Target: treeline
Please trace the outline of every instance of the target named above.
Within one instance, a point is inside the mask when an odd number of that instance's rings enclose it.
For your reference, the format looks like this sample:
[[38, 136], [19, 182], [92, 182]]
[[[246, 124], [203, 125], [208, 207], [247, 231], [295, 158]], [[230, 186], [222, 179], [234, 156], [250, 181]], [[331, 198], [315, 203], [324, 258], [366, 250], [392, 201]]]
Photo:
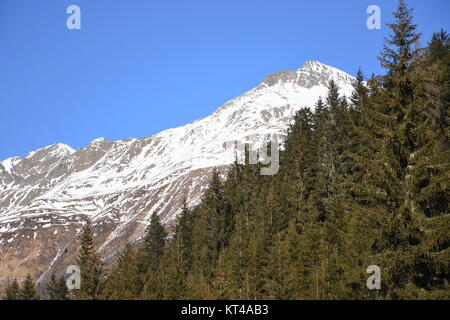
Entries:
[[4, 300], [39, 300], [40, 296], [37, 293], [36, 286], [30, 274], [28, 274], [24, 282], [21, 285], [16, 279], [10, 280], [7, 284], [4, 297]]
[[[103, 264], [93, 249], [90, 225], [85, 226], [78, 263], [81, 267], [82, 287], [74, 293], [77, 299], [450, 299], [450, 219], [448, 213], [448, 198], [450, 163], [449, 140], [450, 62], [448, 34], [444, 31], [435, 34], [424, 49], [416, 46], [420, 37], [412, 20], [412, 13], [401, 0], [393, 23], [388, 26], [393, 30], [380, 55], [381, 64], [388, 72], [383, 76], [372, 76], [366, 83], [362, 72], [358, 72], [353, 95], [348, 99], [340, 95], [334, 82], [330, 82], [327, 96], [317, 102], [313, 113], [308, 107], [298, 111], [288, 131], [284, 150], [280, 151], [280, 171], [274, 176], [259, 175], [261, 165], [234, 164], [223, 181], [215, 171], [199, 206], [190, 209], [186, 205], [170, 238], [154, 213], [142, 246], [125, 248], [110, 271], [105, 274]], [[381, 290], [368, 290], [366, 268], [374, 264], [381, 268]]]

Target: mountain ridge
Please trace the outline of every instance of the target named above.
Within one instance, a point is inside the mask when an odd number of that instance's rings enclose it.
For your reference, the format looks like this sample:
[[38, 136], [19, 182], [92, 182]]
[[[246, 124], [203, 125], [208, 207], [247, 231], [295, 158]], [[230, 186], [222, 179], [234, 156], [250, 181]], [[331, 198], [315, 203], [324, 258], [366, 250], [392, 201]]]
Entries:
[[[55, 259], [61, 260], [58, 264], [62, 266], [72, 258], [77, 249], [76, 238], [85, 217], [90, 217], [99, 235], [98, 246], [103, 256], [112, 257], [125, 242], [139, 240], [153, 212], [158, 212], [165, 226], [171, 226], [176, 220], [184, 197], [191, 207], [198, 202], [214, 168], [224, 173], [235, 158], [235, 150], [223, 147], [233, 141], [248, 142], [251, 135], [258, 135], [260, 141], [266, 136], [284, 135], [296, 111], [303, 106], [313, 107], [319, 96], [325, 96], [328, 81], [335, 80], [343, 95], [351, 95], [354, 78], [344, 72], [316, 61], [309, 61], [297, 70], [282, 71], [266, 76], [259, 85], [237, 97], [226, 102], [210, 115], [182, 126], [165, 130], [152, 136], [111, 141], [101, 138], [91, 141], [86, 147], [75, 150], [61, 142], [34, 151], [23, 157], [10, 158], [0, 162], [0, 242], [9, 253], [1, 252], [0, 277], [23, 275], [31, 270], [38, 274], [47, 273], [50, 264], [55, 267]], [[69, 252], [64, 256], [60, 256], [63, 249]]]

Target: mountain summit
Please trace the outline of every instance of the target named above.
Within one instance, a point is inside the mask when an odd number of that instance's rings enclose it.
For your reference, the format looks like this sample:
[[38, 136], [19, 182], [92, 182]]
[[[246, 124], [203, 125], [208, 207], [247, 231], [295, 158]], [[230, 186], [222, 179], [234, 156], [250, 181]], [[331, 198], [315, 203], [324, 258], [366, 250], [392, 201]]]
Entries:
[[354, 78], [336, 68], [323, 64], [317, 61], [309, 61], [304, 63], [302, 67], [296, 71], [291, 70], [278, 72], [268, 76], [264, 79], [263, 84], [271, 87], [279, 84], [294, 83], [303, 88], [311, 88], [317, 86], [326, 86], [331, 79], [342, 85], [352, 83], [353, 79]]
[[335, 80], [343, 95], [350, 96], [354, 78], [342, 71], [315, 61], [309, 61], [296, 71], [281, 71], [268, 76], [255, 88], [225, 103], [210, 116], [178, 128], [170, 129], [146, 138], [111, 141], [101, 138], [94, 140], [85, 148], [74, 150], [63, 144], [56, 144], [33, 152], [24, 157], [10, 158], [0, 163], [0, 240], [1, 248], [0, 277], [24, 277], [28, 271], [46, 278], [51, 270], [63, 269], [72, 262], [77, 249], [77, 236], [85, 217], [90, 217], [95, 227], [100, 251], [106, 258], [111, 257], [126, 243], [136, 241], [140, 239], [152, 213], [157, 212], [167, 227], [175, 222], [184, 197], [192, 207], [198, 202], [214, 168], [223, 172], [235, 159], [235, 151], [223, 147], [233, 141], [246, 142], [251, 135], [284, 135], [296, 111], [301, 107], [313, 107], [318, 98], [326, 95], [328, 81]]

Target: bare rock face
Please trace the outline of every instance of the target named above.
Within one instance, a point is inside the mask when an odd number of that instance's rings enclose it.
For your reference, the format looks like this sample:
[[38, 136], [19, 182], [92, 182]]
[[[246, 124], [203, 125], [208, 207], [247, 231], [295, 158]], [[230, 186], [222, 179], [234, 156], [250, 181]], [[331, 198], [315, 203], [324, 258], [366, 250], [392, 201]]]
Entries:
[[93, 222], [95, 233], [95, 244], [104, 258], [110, 261], [126, 243], [140, 241], [152, 213], [157, 212], [164, 224], [169, 227], [176, 222], [184, 197], [190, 207], [199, 202], [213, 170], [217, 169], [224, 174], [240, 151], [224, 147], [235, 141], [246, 142], [249, 136], [257, 134], [262, 138], [268, 135], [284, 135], [296, 111], [301, 107], [313, 107], [319, 96], [325, 97], [329, 80], [335, 80], [342, 93], [347, 96], [351, 95], [353, 78], [344, 72], [317, 62], [307, 62], [298, 71], [282, 71], [266, 77], [260, 85], [218, 108], [212, 115], [179, 128], [170, 129], [146, 138], [111, 141], [101, 138], [94, 140], [85, 148], [74, 150], [65, 144], [56, 144], [33, 152], [22, 158], [16, 157], [0, 162], [0, 280], [13, 277], [22, 278], [29, 273], [45, 282], [52, 272], [63, 272], [68, 265], [74, 263], [78, 245], [78, 238], [85, 217], [89, 217]]

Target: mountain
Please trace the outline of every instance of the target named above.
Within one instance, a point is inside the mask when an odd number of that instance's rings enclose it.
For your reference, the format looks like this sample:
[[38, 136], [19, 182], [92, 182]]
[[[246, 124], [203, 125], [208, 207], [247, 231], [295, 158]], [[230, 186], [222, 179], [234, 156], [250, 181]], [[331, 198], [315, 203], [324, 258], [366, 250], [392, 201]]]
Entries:
[[220, 107], [210, 116], [178, 128], [166, 130], [151, 137], [111, 141], [101, 138], [94, 140], [85, 148], [75, 150], [64, 144], [57, 144], [32, 152], [24, 157], [11, 158], [0, 162], [0, 278], [23, 277], [29, 272], [45, 280], [52, 271], [61, 272], [73, 262], [78, 248], [77, 236], [86, 216], [94, 222], [97, 248], [104, 257], [109, 260], [125, 243], [139, 241], [153, 212], [157, 212], [168, 228], [175, 223], [184, 197], [190, 206], [197, 204], [214, 168], [224, 173], [235, 158], [237, 150], [229, 147], [234, 142], [247, 142], [254, 135], [258, 135], [260, 142], [265, 136], [284, 135], [296, 111], [303, 106], [313, 107], [318, 98], [326, 95], [328, 82], [332, 79], [336, 82], [343, 95], [350, 96], [354, 78], [342, 71], [315, 61], [309, 61], [296, 71], [281, 71], [268, 76], [255, 88], [229, 101]]

